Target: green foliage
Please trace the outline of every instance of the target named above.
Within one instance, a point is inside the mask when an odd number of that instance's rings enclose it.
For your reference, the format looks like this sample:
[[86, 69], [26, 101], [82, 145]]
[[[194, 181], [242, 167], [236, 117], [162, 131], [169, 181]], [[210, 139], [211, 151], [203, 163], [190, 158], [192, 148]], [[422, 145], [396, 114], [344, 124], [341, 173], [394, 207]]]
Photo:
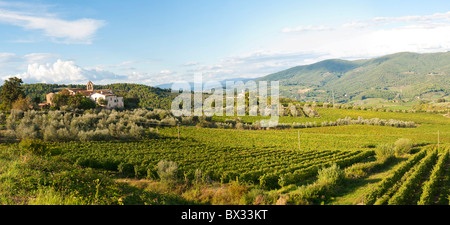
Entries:
[[243, 195], [240, 200], [240, 204], [245, 205], [259, 205], [263, 201], [266, 196], [266, 194], [263, 189], [258, 189], [254, 188], [256, 189], [252, 189], [248, 192]]
[[[388, 55], [372, 59], [351, 61], [341, 60], [327, 60], [309, 65], [295, 67], [259, 78], [257, 81], [280, 81], [280, 93], [282, 97], [288, 97], [300, 99], [310, 102], [314, 101], [325, 102], [332, 102], [332, 96], [331, 90], [334, 90], [335, 102], [349, 102], [356, 99], [372, 98], [395, 99], [400, 101], [405, 99], [412, 101], [417, 95], [424, 99], [428, 93], [435, 93], [439, 96], [448, 96], [450, 88], [449, 76], [450, 72], [448, 65], [450, 58], [450, 53], [419, 54], [406, 52]], [[299, 93], [298, 90], [305, 90], [310, 89], [307, 93]]]
[[333, 195], [333, 189], [341, 183], [345, 178], [345, 173], [335, 162], [331, 166], [320, 169], [317, 173], [317, 180], [313, 184], [305, 185], [300, 186], [298, 189], [292, 192], [288, 193], [288, 203], [291, 204], [301, 205], [318, 204], [322, 202], [320, 201], [326, 200], [326, 195], [329, 197]]
[[[377, 118], [365, 119], [360, 116], [355, 119], [350, 118], [352, 117], [339, 118], [335, 121], [324, 121], [319, 124], [317, 121], [310, 122], [306, 118], [317, 117], [317, 114], [310, 115], [303, 119], [303, 118], [288, 116], [290, 117], [280, 117], [279, 122], [275, 128], [278, 129], [305, 128], [320, 127], [318, 126], [325, 127], [337, 126], [356, 125], [385, 126], [400, 128], [413, 128], [417, 127], [416, 123], [412, 121], [405, 121], [393, 119], [383, 119]], [[229, 117], [222, 118], [218, 117], [213, 117], [214, 123], [207, 123], [208, 126], [206, 126], [202, 123], [198, 126], [202, 127], [212, 127], [228, 128], [251, 129], [261, 129], [260, 121], [264, 119], [269, 119], [268, 117], [256, 116], [244, 116], [244, 120], [248, 123], [237, 122], [231, 123]], [[316, 120], [320, 121], [324, 120], [323, 118], [319, 118]], [[219, 126], [225, 124], [228, 126], [221, 127]], [[307, 121], [309, 122], [299, 122], [301, 121]], [[220, 121], [226, 121], [223, 123]]]
[[[153, 168], [160, 160], [169, 159], [178, 164], [180, 174], [186, 173], [188, 180], [194, 180], [196, 171], [201, 170], [203, 175], [207, 176], [216, 181], [228, 182], [238, 177], [240, 181], [260, 184], [267, 189], [278, 187], [279, 177], [285, 177], [287, 185], [294, 183], [301, 182], [305, 179], [315, 176], [321, 166], [327, 166], [330, 162], [334, 162], [343, 167], [362, 160], [372, 155], [371, 151], [337, 151], [323, 150], [309, 151], [293, 154], [291, 150], [283, 150], [275, 147], [262, 149], [250, 147], [252, 146], [232, 147], [218, 145], [216, 141], [200, 142], [190, 138], [178, 140], [177, 138], [147, 139], [139, 142], [93, 142], [78, 143], [74, 142], [60, 143], [55, 143], [55, 148], [64, 149], [63, 155], [72, 161], [77, 161], [79, 165], [110, 170], [118, 170], [118, 166], [122, 163], [121, 170], [124, 175], [134, 174], [133, 165], [140, 165], [138, 174], [146, 174], [148, 168]], [[197, 128], [183, 128], [181, 135], [196, 134]], [[204, 135], [204, 137], [210, 140], [211, 136]], [[235, 140], [235, 144], [240, 143]]]
[[28, 98], [19, 97], [16, 101], [13, 102], [11, 108], [16, 110], [25, 111], [29, 110], [32, 105], [31, 100]]
[[378, 157], [378, 155], [376, 161], [372, 161], [361, 163], [357, 163], [350, 166], [345, 169], [345, 173], [346, 177], [353, 178], [362, 178], [367, 176], [371, 173], [376, 171], [386, 166], [390, 163], [392, 162], [395, 157], [392, 155], [389, 156], [386, 156]]
[[[46, 99], [46, 95], [49, 93], [53, 93], [62, 90], [67, 85], [53, 84], [36, 83], [34, 84], [24, 84], [22, 85], [24, 92], [26, 96], [32, 99], [40, 99], [41, 101]], [[39, 103], [41, 102], [36, 102]]]
[[19, 143], [19, 147], [23, 150], [36, 155], [43, 155], [49, 152], [46, 144], [41, 140], [37, 139], [24, 139]]
[[[427, 146], [404, 162], [395, 169], [392, 174], [383, 179], [371, 192], [366, 195], [365, 204], [371, 204], [382, 205], [386, 204], [393, 205], [426, 205], [435, 204], [442, 199], [440, 195], [446, 195], [448, 188], [445, 186], [443, 176], [448, 158], [448, 148], [439, 156], [439, 151], [433, 146]], [[438, 193], [438, 188], [442, 189]]]
[[[53, 106], [56, 109], [62, 109], [66, 107], [70, 109], [82, 109], [86, 110], [88, 109], [92, 109], [96, 107], [96, 104], [91, 99], [87, 98], [79, 93], [75, 95], [70, 95], [67, 93], [60, 92], [62, 93], [56, 94], [54, 95]], [[64, 89], [62, 90], [66, 90], [68, 89]]]
[[420, 163], [417, 168], [402, 184], [396, 193], [389, 199], [388, 204], [391, 205], [406, 205], [414, 204], [418, 201], [415, 199], [415, 190], [419, 189], [420, 191], [421, 185], [420, 180], [429, 172], [431, 167], [433, 166], [436, 161], [437, 155], [437, 150], [435, 150], [426, 156]]
[[394, 145], [395, 145], [395, 151], [397, 155], [402, 154], [408, 153], [411, 149], [413, 145], [410, 139], [402, 138], [401, 138], [397, 140]]
[[[276, 189], [280, 187], [279, 182], [278, 184], [279, 176], [276, 174], [272, 173], [270, 174], [266, 174], [262, 175], [259, 179], [261, 187], [265, 188], [266, 189]], [[283, 184], [284, 186], [284, 183]]]
[[99, 98], [98, 101], [99, 104], [104, 106], [108, 104], [108, 101], [103, 98]]
[[[126, 108], [130, 109], [142, 107], [142, 108], [161, 109], [170, 109], [172, 100], [178, 94], [172, 94], [170, 90], [158, 88], [140, 84], [116, 83], [117, 84], [101, 85], [96, 85], [95, 89], [110, 89], [117, 94], [124, 97], [124, 103]], [[39, 84], [26, 84], [22, 85], [24, 90], [25, 95], [34, 100], [37, 96], [40, 99], [46, 99], [46, 94], [53, 93], [63, 90], [65, 88], [78, 88], [85, 89], [86, 85], [70, 85], [48, 84], [37, 83]], [[56, 100], [62, 104], [56, 108], [68, 104], [68, 99], [61, 98]], [[80, 108], [84, 109], [88, 108], [92, 108], [92, 104], [90, 102], [88, 107], [82, 103], [80, 107], [73, 107], [76, 108]]]
[[0, 93], [0, 97], [2, 101], [2, 105], [3, 109], [8, 110], [12, 109], [12, 104], [17, 100], [20, 98], [25, 98], [25, 94], [21, 85], [23, 83], [22, 79], [16, 77], [12, 77], [5, 81], [3, 85]]
[[178, 167], [177, 163], [170, 161], [165, 160], [161, 160], [157, 165], [158, 168], [157, 172], [159, 177], [160, 177], [161, 181], [171, 183], [176, 182], [177, 180]]
[[[169, 125], [176, 124], [175, 119], [168, 114], [164, 114], [159, 110], [148, 110], [141, 109], [132, 111], [123, 111], [119, 112], [114, 110], [87, 111], [83, 114], [79, 114], [75, 112], [53, 111], [46, 112], [30, 111], [25, 112], [13, 110], [6, 120], [6, 125], [7, 131], [11, 138], [15, 138], [24, 139], [28, 138], [37, 139], [42, 139], [46, 141], [70, 141], [74, 140], [87, 141], [106, 141], [111, 139], [122, 140], [138, 140], [148, 137], [157, 137], [152, 128], [148, 128], [150, 124], [151, 126], [161, 125]], [[167, 116], [160, 121], [152, 119], [161, 115]]]
[[334, 185], [340, 183], [345, 177], [345, 173], [338, 165], [334, 163], [330, 167], [324, 168], [318, 171], [317, 183], [327, 185]]
[[95, 102], [90, 99], [85, 97], [82, 95], [78, 93], [79, 94], [69, 96], [67, 102], [67, 104], [70, 108], [75, 109], [82, 109], [86, 110], [88, 109], [92, 109], [96, 107]]
[[372, 189], [369, 193], [365, 195], [365, 199], [364, 202], [366, 205], [370, 205], [374, 204], [377, 200], [377, 199], [381, 197], [393, 186], [402, 178], [404, 174], [410, 170], [414, 165], [424, 157], [425, 157], [427, 153], [427, 149], [425, 148], [418, 153], [417, 153], [406, 161], [399, 165], [399, 166], [390, 176], [386, 177], [379, 183], [378, 183], [376, 187]]
[[442, 177], [444, 174], [445, 170], [445, 166], [449, 158], [449, 151], [448, 149], [445, 153], [440, 156], [438, 161], [434, 167], [431, 173], [430, 178], [422, 187], [422, 193], [418, 202], [416, 203], [419, 205], [430, 205], [434, 203], [432, 198], [439, 190], [438, 191], [439, 186], [439, 182]]
[[[178, 169], [177, 178], [184, 176], [187, 183], [174, 182], [176, 187], [183, 185], [190, 186], [190, 181], [200, 181], [196, 185], [217, 185], [219, 181], [226, 186], [237, 179], [242, 184], [257, 188], [253, 193], [237, 191], [236, 197], [230, 198], [246, 204], [274, 204], [278, 198], [289, 204], [327, 204], [336, 193], [356, 179], [364, 179], [372, 172], [386, 167], [393, 157], [378, 157], [392, 151], [382, 151], [376, 155], [379, 147], [377, 143], [393, 143], [400, 137], [408, 137], [416, 143], [432, 143], [436, 138], [435, 131], [437, 126], [444, 135], [448, 130], [448, 119], [439, 114], [382, 112], [370, 110], [360, 110], [321, 108], [314, 106], [322, 117], [281, 117], [280, 120], [307, 124], [313, 128], [301, 130], [301, 150], [298, 145], [298, 134], [296, 130], [283, 129], [257, 130], [235, 130], [197, 128], [192, 126], [182, 126], [179, 141], [177, 127], [165, 127], [179, 121], [192, 125], [201, 122], [214, 122], [210, 118], [196, 117], [174, 118], [168, 111], [136, 109], [132, 111], [102, 110], [88, 110], [83, 113], [58, 111], [40, 112], [31, 111], [25, 112], [11, 111], [11, 115], [5, 118], [8, 129], [6, 133], [14, 134], [14, 138], [31, 136], [50, 141], [64, 141], [66, 142], [45, 143], [50, 151], [59, 151], [60, 162], [71, 164], [85, 172], [92, 168], [99, 176], [103, 170], [117, 171], [123, 176], [132, 176], [138, 178], [152, 178], [151, 185], [158, 182], [158, 163], [163, 160], [169, 160], [177, 164]], [[87, 188], [81, 184], [75, 185], [73, 179], [80, 179], [76, 173], [61, 172], [53, 167], [45, 167], [36, 162], [33, 168], [42, 168], [46, 171], [56, 171], [51, 179], [45, 176], [30, 175], [25, 181], [30, 185], [22, 184], [26, 190], [33, 190], [35, 202], [59, 202], [64, 205], [78, 202], [80, 195], [89, 200], [81, 200], [81, 204], [121, 204], [118, 196], [131, 196], [121, 198], [126, 202], [132, 195], [125, 193], [116, 185], [107, 185], [102, 193], [102, 186], [108, 182], [103, 178], [95, 178], [85, 183], [89, 188], [88, 194], [77, 194], [74, 190]], [[384, 191], [377, 192], [374, 202], [386, 204], [406, 180], [415, 170], [418, 160], [407, 169], [401, 164], [392, 171], [388, 171], [386, 178], [396, 173], [389, 183], [382, 181], [374, 186], [385, 184]], [[353, 178], [345, 181], [343, 186], [317, 179], [314, 184], [304, 185], [317, 175], [322, 168], [330, 168], [333, 163], [340, 168], [345, 169], [346, 176]], [[421, 125], [415, 128], [399, 129], [395, 126], [370, 126], [384, 119], [389, 122], [389, 118], [404, 121], [417, 121]], [[240, 123], [248, 129], [246, 122], [253, 118], [244, 117], [237, 119], [233, 117], [222, 120], [226, 124], [234, 125]], [[149, 132], [154, 133], [156, 129], [148, 128], [149, 124], [162, 125], [157, 130], [159, 139], [147, 139]], [[214, 197], [204, 203], [226, 203], [228, 198]], [[323, 121], [332, 121], [347, 126], [319, 126]], [[5, 183], [5, 179], [0, 179], [0, 196], [2, 188], [15, 187]], [[441, 134], [441, 146], [448, 142], [449, 138]], [[51, 181], [61, 186], [41, 187]], [[410, 151], [410, 159], [421, 154]], [[81, 134], [87, 135], [83, 142], [79, 142]], [[110, 201], [101, 198], [104, 196], [111, 197]], [[137, 142], [134, 133], [141, 137]], [[66, 170], [75, 170], [70, 165]], [[403, 167], [403, 173], [396, 170]], [[361, 122], [352, 124], [353, 120]], [[373, 119], [362, 119], [362, 116]], [[347, 116], [351, 118], [338, 119]], [[426, 179], [426, 173], [421, 179]], [[65, 176], [74, 176], [66, 179]]]
[[0, 125], [6, 125], [6, 115], [2, 110], [0, 113]]
[[115, 93], [119, 95], [124, 97], [124, 103], [127, 108], [138, 108], [136, 107], [155, 109], [170, 109], [172, 100], [177, 95], [171, 93], [170, 90], [158, 88], [140, 84], [120, 83], [114, 83], [116, 84], [102, 85], [96, 85], [96, 89], [111, 89]]
[[375, 153], [377, 158], [379, 159], [391, 157], [395, 155], [395, 152], [394, 145], [386, 143], [381, 143], [376, 146]]
[[80, 198], [75, 197], [77, 196], [71, 195], [65, 196], [65, 195], [59, 192], [58, 192], [51, 188], [41, 188], [36, 191], [36, 197], [31, 199], [28, 201], [28, 205], [83, 205], [87, 204], [87, 202]]
[[[72, 105], [71, 107], [81, 109], [87, 110], [88, 109], [94, 109], [96, 106], [95, 102], [88, 98], [83, 97], [80, 101], [78, 101], [76, 102], [80, 104], [78, 106], [78, 104], [76, 105]], [[76, 94], [75, 96], [77, 96]]]

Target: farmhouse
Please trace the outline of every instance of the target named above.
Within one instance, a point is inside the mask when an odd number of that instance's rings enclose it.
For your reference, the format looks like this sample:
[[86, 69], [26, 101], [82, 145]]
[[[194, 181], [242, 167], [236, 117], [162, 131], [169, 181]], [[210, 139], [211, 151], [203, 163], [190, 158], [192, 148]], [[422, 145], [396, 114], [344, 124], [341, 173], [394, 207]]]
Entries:
[[118, 96], [113, 93], [109, 90], [110, 91], [102, 91], [104, 90], [97, 92], [91, 94], [89, 97], [91, 99], [97, 103], [102, 105], [101, 99], [107, 100], [104, 103], [105, 107], [108, 108], [123, 108], [124, 106], [123, 98], [122, 96]]
[[[86, 89], [81, 89], [67, 88], [67, 90], [71, 96], [72, 95], [80, 94], [92, 100], [97, 103], [97, 104], [109, 109], [112, 108], [122, 108], [124, 107], [124, 103], [123, 96], [119, 96], [113, 93], [113, 91], [109, 89], [104, 89], [94, 90], [94, 84], [90, 81], [86, 84]], [[55, 93], [50, 93], [46, 96], [47, 100], [47, 104], [52, 105], [53, 103]]]

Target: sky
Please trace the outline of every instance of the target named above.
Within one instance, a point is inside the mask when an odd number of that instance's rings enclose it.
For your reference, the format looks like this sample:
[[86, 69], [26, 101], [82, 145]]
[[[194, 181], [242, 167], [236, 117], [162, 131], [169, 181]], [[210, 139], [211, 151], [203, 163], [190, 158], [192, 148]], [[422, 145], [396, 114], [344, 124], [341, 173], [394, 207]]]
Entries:
[[138, 83], [152, 86], [179, 81], [192, 81], [195, 74], [201, 73], [204, 81], [218, 81], [234, 78], [256, 78], [296, 66], [314, 63], [322, 60], [339, 58], [350, 60], [375, 57], [405, 51], [423, 53], [450, 51], [450, 1], [382, 1], [360, 1], [240, 0], [80, 0], [46, 0], [12, 1], [0, 0], [0, 78], [19, 77], [26, 83], [84, 84], [90, 80], [97, 84], [124, 83]]

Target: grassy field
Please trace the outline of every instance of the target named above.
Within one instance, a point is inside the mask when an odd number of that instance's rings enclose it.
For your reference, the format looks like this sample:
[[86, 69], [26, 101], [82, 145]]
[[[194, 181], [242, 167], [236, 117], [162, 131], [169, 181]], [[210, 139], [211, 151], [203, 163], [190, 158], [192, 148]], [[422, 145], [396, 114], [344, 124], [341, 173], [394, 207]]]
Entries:
[[[3, 144], [0, 148], [0, 199], [2, 204], [228, 204], [362, 204], [367, 195], [387, 177], [395, 173], [399, 166], [422, 150], [430, 152], [436, 147], [439, 132], [440, 150], [426, 168], [428, 172], [420, 182], [425, 184], [431, 175], [431, 170], [450, 143], [450, 119], [440, 114], [426, 113], [403, 113], [323, 108], [318, 108], [319, 118], [292, 117], [280, 117], [280, 123], [335, 121], [340, 118], [353, 117], [392, 119], [415, 122], [419, 126], [412, 128], [398, 128], [385, 126], [353, 125], [296, 129], [245, 130], [235, 129], [201, 128], [192, 126], [157, 128], [158, 138], [146, 138], [142, 140], [112, 141], [39, 142], [48, 154], [41, 155], [31, 154], [23, 144]], [[392, 145], [401, 138], [411, 140], [412, 149], [388, 158], [381, 158], [376, 154], [377, 146], [384, 144]], [[433, 196], [442, 195], [440, 204], [448, 204], [448, 184], [449, 165], [447, 160], [436, 182], [443, 187], [440, 192], [433, 192]], [[263, 117], [241, 117], [243, 122], [251, 123]], [[173, 176], [166, 176], [169, 170], [162, 169], [164, 159], [168, 168], [174, 168]], [[234, 117], [214, 117], [214, 121], [223, 121]], [[340, 175], [331, 179], [326, 177], [327, 173]], [[391, 195], [396, 194], [393, 188]]]

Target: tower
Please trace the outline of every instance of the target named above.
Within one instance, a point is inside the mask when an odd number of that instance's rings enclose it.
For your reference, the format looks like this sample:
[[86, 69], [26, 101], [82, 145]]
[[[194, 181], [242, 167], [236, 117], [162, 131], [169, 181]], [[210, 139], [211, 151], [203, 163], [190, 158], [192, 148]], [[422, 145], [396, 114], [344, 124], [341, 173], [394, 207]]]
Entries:
[[87, 91], [93, 91], [94, 89], [94, 85], [90, 80], [87, 84]]

